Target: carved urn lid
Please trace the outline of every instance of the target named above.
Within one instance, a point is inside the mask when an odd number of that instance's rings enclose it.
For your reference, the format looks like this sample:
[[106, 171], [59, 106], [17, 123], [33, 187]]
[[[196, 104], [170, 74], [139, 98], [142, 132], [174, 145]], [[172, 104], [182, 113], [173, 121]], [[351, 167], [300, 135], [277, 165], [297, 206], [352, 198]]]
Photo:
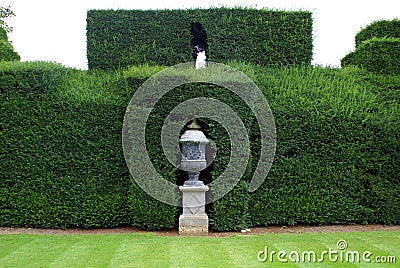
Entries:
[[200, 143], [204, 144], [209, 143], [209, 141], [206, 137], [203, 132], [199, 130], [201, 128], [200, 127], [196, 122], [196, 120], [193, 120], [191, 124], [188, 127], [189, 129], [185, 131], [185, 133], [181, 136], [180, 141], [182, 143]]

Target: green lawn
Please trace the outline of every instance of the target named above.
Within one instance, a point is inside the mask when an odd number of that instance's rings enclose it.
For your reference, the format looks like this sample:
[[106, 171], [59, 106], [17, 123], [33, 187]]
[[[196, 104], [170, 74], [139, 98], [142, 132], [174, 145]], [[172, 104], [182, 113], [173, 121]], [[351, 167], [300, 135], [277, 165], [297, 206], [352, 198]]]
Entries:
[[[378, 232], [328, 233], [280, 234], [269, 234], [244, 236], [240, 235], [227, 238], [202, 237], [162, 236], [157, 236], [151, 233], [147, 234], [109, 234], [87, 235], [52, 235], [10, 234], [0, 235], [0, 267], [400, 267], [400, 231], [380, 231]], [[374, 264], [376, 256], [383, 257], [392, 262], [388, 256], [395, 256], [397, 263]], [[343, 250], [338, 249], [337, 244], [338, 240], [346, 240], [347, 248]], [[325, 261], [318, 263], [313, 263], [311, 251], [315, 252], [317, 261], [323, 256]], [[269, 256], [265, 262], [260, 262], [257, 258], [265, 258], [265, 254], [260, 254], [267, 247]], [[361, 258], [366, 251], [372, 252], [367, 257], [372, 263], [367, 263]], [[278, 259], [278, 251], [286, 251], [286, 256], [281, 252], [281, 258], [288, 263], [282, 263]], [[352, 261], [357, 251], [360, 257], [360, 263]], [[299, 262], [295, 263], [290, 260], [296, 258], [296, 251], [299, 255]], [[273, 259], [269, 259], [273, 250], [277, 252], [272, 255]], [[306, 262], [301, 262], [303, 254]], [[343, 262], [339, 259], [342, 252]], [[346, 254], [350, 261], [346, 263]], [[328, 252], [322, 256], [324, 251]]]

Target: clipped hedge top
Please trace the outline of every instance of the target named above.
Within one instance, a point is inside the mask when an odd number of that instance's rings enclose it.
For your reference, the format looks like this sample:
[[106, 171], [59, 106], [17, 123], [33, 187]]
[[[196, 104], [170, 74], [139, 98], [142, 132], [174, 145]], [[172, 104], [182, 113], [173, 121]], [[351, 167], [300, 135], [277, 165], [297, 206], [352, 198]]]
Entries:
[[376, 21], [370, 24], [359, 32], [355, 37], [356, 47], [357, 47], [364, 41], [374, 38], [374, 37], [379, 38], [392, 37], [396, 38], [400, 38], [400, 20], [396, 19], [392, 20], [384, 20]]
[[240, 60], [264, 65], [275, 64], [283, 65], [294, 64], [310, 64], [312, 57], [312, 19], [311, 12], [305, 11], [278, 11], [237, 8], [232, 9], [222, 8], [214, 8], [210, 9], [162, 10], [89, 10], [87, 14], [87, 52], [89, 69], [115, 69], [144, 64], [169, 66], [184, 62], [192, 61], [189, 29], [191, 22], [198, 21], [203, 25], [208, 37], [208, 60], [225, 63], [231, 60]]
[[376, 21], [372, 23], [358, 33], [355, 38], [356, 44], [356, 50], [346, 55], [341, 61], [342, 68], [343, 67], [351, 65], [360, 67], [373, 72], [381, 74], [400, 74], [400, 20], [396, 19], [390, 21], [386, 20]]

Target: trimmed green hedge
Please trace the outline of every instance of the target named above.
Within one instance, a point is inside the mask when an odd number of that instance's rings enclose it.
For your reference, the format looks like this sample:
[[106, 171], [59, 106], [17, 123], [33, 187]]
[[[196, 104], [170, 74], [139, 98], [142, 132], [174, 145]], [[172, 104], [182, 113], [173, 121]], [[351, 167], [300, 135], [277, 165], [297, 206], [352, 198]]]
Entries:
[[132, 182], [124, 160], [121, 142], [121, 134], [124, 111], [134, 91], [151, 75], [161, 68], [147, 68], [147, 71], [133, 70], [129, 71], [135, 76], [129, 82], [118, 73], [88, 73], [64, 68], [60, 65], [49, 63], [28, 63], [10, 62], [0, 67], [1, 118], [0, 125], [0, 226], [21, 226], [55, 228], [81, 227], [85, 228], [112, 227], [130, 225], [150, 229], [173, 228], [177, 212], [175, 207], [169, 207], [152, 199]]
[[[0, 158], [1, 165], [0, 180], [0, 226], [21, 226], [57, 228], [75, 227], [110, 227], [123, 225], [131, 222], [128, 212], [127, 198], [130, 185], [124, 164], [120, 141], [121, 125], [124, 105], [107, 104], [99, 105], [94, 102], [79, 101], [73, 98], [63, 99], [58, 97], [58, 92], [70, 90], [64, 87], [65, 79], [72, 80], [77, 72], [52, 63], [16, 63], [4, 65], [0, 68], [1, 84]], [[79, 88], [84, 83], [76, 83], [74, 87]]]
[[370, 71], [382, 74], [400, 74], [400, 38], [382, 38], [380, 39], [374, 38], [364, 42], [357, 47], [356, 51], [349, 54], [344, 58], [342, 60], [342, 66], [355, 65]]
[[396, 19], [391, 21], [383, 20], [374, 22], [363, 29], [355, 36], [356, 46], [356, 50], [345, 56], [341, 61], [341, 66], [343, 67], [351, 65], [360, 67], [372, 72], [383, 74], [400, 74], [400, 21]]
[[[250, 135], [253, 151], [246, 173], [236, 187], [224, 197], [207, 207], [212, 230], [235, 230], [258, 225], [307, 223], [311, 224], [366, 223], [400, 224], [400, 185], [397, 177], [400, 172], [399, 105], [392, 97], [399, 91], [398, 76], [383, 77], [354, 68], [339, 69], [299, 67], [273, 69], [242, 64], [233, 65], [249, 75], [262, 90], [273, 111], [277, 128], [277, 151], [275, 160], [267, 179], [257, 191], [250, 194], [247, 188], [257, 161], [258, 131], [254, 116], [239, 98], [226, 89], [199, 83], [184, 85], [171, 91], [158, 102], [150, 117], [146, 131], [146, 142], [152, 162], [159, 172], [170, 180], [182, 182], [181, 174], [165, 159], [160, 143], [160, 130], [165, 117], [176, 104], [195, 96], [208, 96], [220, 99], [232, 107], [242, 119]], [[179, 209], [158, 202], [143, 192], [130, 177], [122, 154], [121, 135], [124, 112], [132, 95], [145, 79], [161, 69], [157, 67], [135, 67], [123, 72], [87, 72], [68, 69], [52, 63], [13, 63], [0, 66], [0, 226], [57, 227], [112, 227], [130, 225], [146, 229], [162, 229], [175, 227], [179, 214]], [[201, 174], [206, 183], [217, 178], [229, 162], [229, 139], [222, 126], [212, 120], [200, 119], [208, 137], [217, 142], [217, 158], [210, 169]], [[391, 87], [389, 94], [385, 87]]]
[[355, 37], [356, 47], [360, 45], [365, 41], [375, 38], [400, 38], [400, 20], [396, 19], [392, 20], [384, 20], [376, 21], [370, 24], [366, 27], [358, 32]]
[[89, 10], [87, 14], [87, 53], [89, 69], [100, 69], [104, 70], [124, 68], [128, 66], [145, 64], [169, 66], [184, 62], [192, 61], [192, 49], [190, 45], [190, 35], [189, 28], [192, 21], [199, 21], [207, 31], [209, 48], [208, 59], [212, 61], [225, 63], [232, 59], [266, 65], [310, 64], [312, 57], [312, 17], [310, 12], [302, 11], [278, 11], [237, 8], [231, 9], [223, 8], [213, 9], [171, 10]]
[[248, 191], [249, 187], [249, 183], [243, 180], [238, 183], [235, 187], [222, 198], [216, 201], [212, 205], [212, 209], [210, 212], [209, 219], [212, 230], [217, 231], [238, 231], [249, 228], [250, 224], [250, 195]]
[[14, 62], [2, 62], [0, 69], [1, 78], [0, 83], [0, 93], [17, 94], [25, 94], [29, 95], [34, 94], [43, 94], [55, 91], [59, 85], [62, 77], [67, 71], [67, 69], [60, 65], [46, 62], [30, 62], [26, 63]]
[[[269, 75], [267, 79], [272, 87], [265, 92], [267, 99], [271, 100], [280, 88], [275, 88], [278, 84], [288, 87], [286, 93], [293, 92], [285, 98], [280, 97], [278, 101], [269, 102], [274, 113], [278, 137], [275, 161], [265, 182], [251, 197], [250, 207], [251, 225], [294, 224], [300, 223], [315, 224], [377, 223], [398, 224], [400, 217], [400, 210], [396, 207], [400, 206], [400, 186], [398, 176], [400, 169], [400, 156], [397, 152], [400, 148], [399, 136], [400, 130], [398, 122], [400, 107], [386, 92], [388, 81], [383, 77], [357, 69], [348, 69], [343, 70], [315, 69], [309, 72], [299, 72], [294, 69]], [[400, 84], [396, 85], [397, 94]]]

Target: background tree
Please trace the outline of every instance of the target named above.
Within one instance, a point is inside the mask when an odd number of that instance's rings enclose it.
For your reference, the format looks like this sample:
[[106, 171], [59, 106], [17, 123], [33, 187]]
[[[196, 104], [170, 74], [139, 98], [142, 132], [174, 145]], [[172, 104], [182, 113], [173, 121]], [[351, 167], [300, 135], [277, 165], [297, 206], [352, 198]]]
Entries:
[[4, 7], [0, 6], [0, 27], [4, 29], [7, 33], [11, 32], [13, 29], [6, 23], [4, 19], [14, 16], [15, 16], [15, 13], [12, 11], [10, 6]]
[[0, 61], [13, 61], [17, 60], [18, 61], [20, 60], [20, 56], [15, 52], [13, 47], [11, 43], [9, 42], [7, 34], [12, 31], [12, 27], [9, 26], [4, 20], [4, 19], [15, 15], [14, 13], [9, 6], [7, 7], [0, 7]]

